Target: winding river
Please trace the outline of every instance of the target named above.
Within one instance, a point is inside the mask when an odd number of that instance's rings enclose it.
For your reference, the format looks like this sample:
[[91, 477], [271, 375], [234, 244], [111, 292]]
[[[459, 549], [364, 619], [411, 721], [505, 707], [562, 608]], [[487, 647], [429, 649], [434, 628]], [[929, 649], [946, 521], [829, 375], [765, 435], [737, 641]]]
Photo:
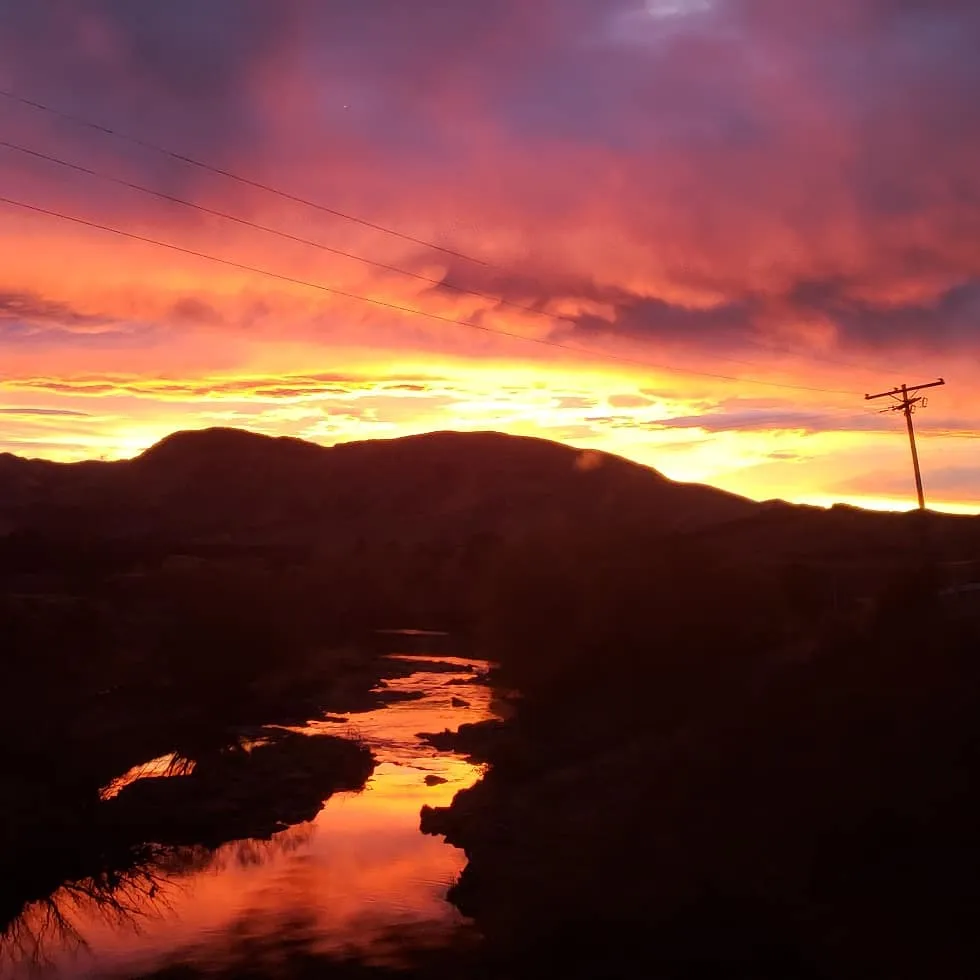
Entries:
[[[447, 805], [457, 791], [476, 782], [481, 769], [457, 754], [433, 750], [416, 737], [420, 731], [440, 731], [493, 716], [491, 690], [467, 667], [486, 668], [478, 662], [427, 656], [419, 659], [420, 672], [387, 681], [388, 689], [416, 696], [374, 711], [350, 715], [347, 723], [316, 721], [311, 730], [358, 737], [369, 745], [379, 764], [363, 792], [335, 794], [312, 822], [292, 827], [266, 842], [238, 841], [196, 858], [192, 854], [116, 890], [112, 903], [100, 902], [77, 890], [65, 889], [27, 913], [20, 935], [13, 938], [0, 972], [13, 977], [76, 978], [130, 977], [156, 973], [179, 964], [190, 975], [233, 968], [235, 961], [267, 962], [271, 973], [277, 958], [302, 954], [382, 966], [399, 965], [421, 950], [464, 942], [471, 933], [467, 923], [445, 899], [446, 891], [465, 863], [463, 852], [418, 831], [421, 805]], [[426, 671], [434, 659], [460, 668], [458, 673]]]

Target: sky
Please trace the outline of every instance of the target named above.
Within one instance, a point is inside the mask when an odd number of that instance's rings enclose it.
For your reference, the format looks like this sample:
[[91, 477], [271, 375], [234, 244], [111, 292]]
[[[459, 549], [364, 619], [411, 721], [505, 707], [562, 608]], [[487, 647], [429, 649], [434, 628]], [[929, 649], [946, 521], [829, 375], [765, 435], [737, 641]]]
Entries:
[[916, 502], [904, 418], [863, 395], [944, 378], [915, 419], [927, 498], [935, 508], [980, 512], [980, 31], [980, 5], [968, 0], [283, 0], [0, 0], [0, 451], [63, 460], [130, 457], [173, 430], [225, 424], [328, 443], [446, 429], [496, 429], [621, 454], [681, 480], [700, 481], [757, 498], [904, 508]]

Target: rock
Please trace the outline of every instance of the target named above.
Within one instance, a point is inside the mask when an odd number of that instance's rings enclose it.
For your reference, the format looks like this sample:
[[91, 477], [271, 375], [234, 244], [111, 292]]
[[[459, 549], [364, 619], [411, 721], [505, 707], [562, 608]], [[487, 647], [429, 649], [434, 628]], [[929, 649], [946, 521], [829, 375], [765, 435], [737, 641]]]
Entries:
[[138, 779], [99, 809], [102, 826], [122, 839], [178, 846], [197, 844], [213, 847], [232, 839], [266, 838], [287, 826], [312, 819], [332, 792], [361, 789], [374, 767], [374, 758], [367, 749], [351, 741], [327, 735], [306, 735], [270, 730], [270, 741], [247, 752], [239, 749], [201, 758], [190, 775]]
[[426, 696], [426, 691], [404, 691], [383, 689], [375, 694], [377, 700], [380, 706], [387, 706], [391, 704], [416, 700], [420, 700]]
[[459, 790], [450, 806], [436, 807], [425, 805], [421, 808], [419, 829], [424, 835], [443, 836], [452, 846], [460, 846], [463, 837], [474, 838], [482, 835], [481, 826], [484, 822], [484, 816], [488, 811], [486, 786], [478, 782], [473, 788]]
[[462, 698], [455, 696], [451, 697], [451, 707], [466, 708], [470, 707], [469, 702]]
[[498, 719], [488, 719], [482, 722], [462, 724], [456, 733], [447, 729], [440, 733], [418, 733], [419, 739], [440, 751], [453, 751], [461, 753], [476, 761], [489, 761], [489, 756], [507, 738], [507, 731], [504, 722]]
[[384, 658], [384, 677], [406, 677], [420, 672], [429, 673], [450, 673], [473, 672], [475, 668], [471, 665], [462, 666], [444, 661], [423, 659], [403, 660], [396, 656]]
[[446, 825], [445, 820], [446, 808], [435, 808], [426, 804], [422, 806], [420, 813], [420, 830], [423, 834], [436, 836], [444, 834]]
[[445, 778], [434, 774], [430, 774], [425, 777], [424, 781], [427, 786], [434, 786], [444, 784], [449, 781]]

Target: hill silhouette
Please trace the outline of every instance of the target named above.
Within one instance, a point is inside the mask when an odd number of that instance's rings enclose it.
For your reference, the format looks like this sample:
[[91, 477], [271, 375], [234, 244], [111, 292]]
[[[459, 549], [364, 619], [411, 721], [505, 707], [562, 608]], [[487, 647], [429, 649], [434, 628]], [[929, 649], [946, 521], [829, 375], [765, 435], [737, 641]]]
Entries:
[[107, 463], [57, 464], [8, 456], [0, 460], [0, 524], [11, 530], [84, 527], [111, 536], [142, 533], [208, 536], [235, 532], [288, 537], [298, 531], [308, 539], [320, 530], [355, 532], [359, 524], [378, 532], [390, 529], [402, 537], [429, 538], [432, 534], [478, 528], [496, 533], [559, 515], [601, 518], [603, 514], [644, 509], [662, 529], [691, 529], [748, 515], [757, 508], [750, 501], [710, 488], [676, 484], [653, 470], [607, 454], [581, 452], [552, 442], [493, 433], [440, 432], [398, 439], [348, 443], [327, 448], [290, 438], [273, 438], [233, 429], [215, 429], [174, 433], [132, 460]]
[[585, 529], [629, 527], [646, 536], [678, 536], [756, 560], [820, 562], [863, 569], [867, 575], [921, 552], [925, 535], [938, 558], [949, 561], [973, 558], [980, 540], [980, 520], [946, 515], [877, 513], [842, 507], [826, 510], [774, 501], [759, 503], [709, 487], [672, 481], [654, 470], [610, 454], [583, 451], [549, 441], [490, 432], [444, 432], [323, 447], [293, 438], [275, 438], [226, 427], [174, 433], [132, 460], [64, 464], [0, 455], [0, 568], [71, 547], [133, 555], [258, 553], [368, 564], [416, 561], [412, 574], [426, 578], [426, 567], [441, 566], [437, 580], [484, 565], [497, 549], [545, 529], [573, 536]]

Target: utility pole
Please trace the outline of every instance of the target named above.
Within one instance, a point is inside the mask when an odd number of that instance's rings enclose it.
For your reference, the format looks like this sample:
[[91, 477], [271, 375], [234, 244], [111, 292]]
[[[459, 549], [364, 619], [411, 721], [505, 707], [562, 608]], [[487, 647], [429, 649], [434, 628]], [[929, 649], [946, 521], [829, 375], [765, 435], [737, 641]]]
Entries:
[[941, 378], [934, 382], [912, 386], [904, 384], [892, 390], [872, 395], [866, 393], [865, 400], [872, 400], [885, 397], [892, 397], [898, 403], [884, 411], [903, 411], [906, 419], [914, 470], [919, 510], [925, 510], [925, 502], [919, 462], [915, 438], [912, 416], [917, 407], [926, 408], [928, 399], [916, 393], [934, 387], [945, 385], [945, 380]]

